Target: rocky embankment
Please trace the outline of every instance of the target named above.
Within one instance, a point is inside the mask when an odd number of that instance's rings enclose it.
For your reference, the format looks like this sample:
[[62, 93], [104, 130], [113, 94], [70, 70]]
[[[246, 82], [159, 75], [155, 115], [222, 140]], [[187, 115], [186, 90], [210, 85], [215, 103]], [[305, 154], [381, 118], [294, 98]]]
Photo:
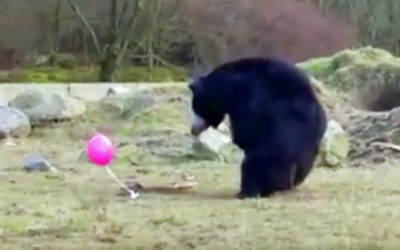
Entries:
[[[298, 65], [311, 75], [314, 87], [325, 107], [330, 119], [317, 166], [333, 168], [360, 166], [361, 161], [381, 162], [390, 159], [397, 159], [400, 151], [400, 134], [398, 128], [400, 124], [400, 89], [398, 81], [400, 77], [400, 60], [383, 50], [367, 47], [354, 50], [345, 50], [331, 57], [309, 60]], [[156, 127], [158, 141], [161, 133], [169, 151], [174, 148], [174, 155], [187, 154], [194, 159], [230, 161], [234, 155], [240, 154], [230, 140], [228, 124], [223, 124], [217, 129], [210, 129], [199, 138], [194, 139], [187, 133], [190, 119], [189, 94], [184, 84], [169, 84], [132, 89], [122, 86], [109, 86], [101, 98], [88, 100], [82, 97], [82, 93], [50, 93], [26, 88], [0, 107], [0, 137], [3, 142], [18, 144], [18, 142], [30, 136], [35, 129], [52, 129], [62, 124], [85, 122], [91, 127], [89, 119], [108, 119], [129, 123], [133, 120], [147, 122], [144, 127], [154, 126], [161, 118], [168, 127]], [[135, 146], [151, 148], [152, 142], [144, 137], [135, 139]], [[120, 146], [122, 150], [127, 150], [126, 144]]]

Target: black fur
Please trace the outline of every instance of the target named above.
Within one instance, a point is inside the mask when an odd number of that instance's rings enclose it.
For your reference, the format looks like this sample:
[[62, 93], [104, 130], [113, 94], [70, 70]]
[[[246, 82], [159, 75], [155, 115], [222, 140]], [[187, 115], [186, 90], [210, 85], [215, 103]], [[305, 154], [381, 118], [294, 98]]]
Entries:
[[198, 135], [209, 126], [217, 127], [223, 120], [225, 115], [229, 115], [234, 143], [244, 151], [245, 155], [241, 168], [241, 185], [238, 197], [242, 198], [259, 196], [266, 197], [278, 191], [289, 190], [303, 183], [310, 172], [319, 150], [320, 144], [327, 125], [327, 117], [313, 90], [308, 77], [293, 65], [279, 60], [268, 58], [248, 58], [224, 64], [216, 68], [206, 76], [198, 79], [189, 86], [193, 93], [192, 108], [195, 113], [206, 121], [206, 125], [201, 128], [192, 127], [192, 133]]

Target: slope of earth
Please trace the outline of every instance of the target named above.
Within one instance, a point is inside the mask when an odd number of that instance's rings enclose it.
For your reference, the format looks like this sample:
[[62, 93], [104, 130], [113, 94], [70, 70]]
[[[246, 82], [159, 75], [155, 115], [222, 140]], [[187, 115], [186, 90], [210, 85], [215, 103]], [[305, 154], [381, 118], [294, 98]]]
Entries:
[[340, 97], [340, 101], [335, 100], [327, 103], [330, 118], [338, 121], [350, 136], [352, 141], [349, 157], [353, 160], [352, 166], [376, 166], [375, 162], [390, 161], [395, 165], [399, 164], [400, 149], [399, 145], [400, 103], [400, 58], [396, 57], [382, 49], [370, 47], [362, 47], [352, 50], [348, 49], [329, 57], [312, 59], [299, 64], [300, 67], [323, 83], [326, 92]]
[[[335, 171], [317, 168], [297, 192], [279, 195], [270, 199], [240, 201], [233, 198], [238, 186], [240, 154], [237, 150], [231, 150], [228, 161], [197, 160], [190, 157], [190, 138], [188, 134], [187, 90], [183, 88], [151, 89], [150, 94], [157, 100], [155, 104], [141, 113], [122, 118], [103, 112], [97, 103], [89, 103], [89, 108], [84, 118], [68, 124], [59, 124], [52, 128], [38, 128], [27, 138], [18, 142], [16, 146], [2, 145], [0, 153], [0, 238], [1, 250], [46, 249], [68, 250], [133, 249], [244, 249], [395, 249], [399, 248], [400, 186], [398, 179], [400, 169], [394, 168], [387, 162], [380, 164], [379, 170], [363, 168], [343, 168]], [[134, 178], [144, 185], [163, 185], [180, 180], [182, 174], [193, 176], [199, 184], [194, 189], [184, 192], [158, 193], [144, 193], [137, 201], [117, 196], [118, 187], [103, 169], [92, 166], [80, 157], [85, 141], [95, 130], [108, 134], [120, 147], [112, 168], [118, 176], [124, 179]], [[24, 155], [32, 152], [44, 155], [60, 172], [23, 172], [21, 163]]]

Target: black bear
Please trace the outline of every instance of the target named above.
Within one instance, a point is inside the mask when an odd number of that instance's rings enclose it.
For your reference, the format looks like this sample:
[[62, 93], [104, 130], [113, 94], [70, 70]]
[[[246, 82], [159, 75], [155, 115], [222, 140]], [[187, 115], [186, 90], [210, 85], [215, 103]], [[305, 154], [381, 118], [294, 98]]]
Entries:
[[302, 183], [310, 173], [319, 150], [321, 141], [327, 126], [327, 116], [314, 91], [307, 75], [300, 70], [296, 66], [274, 58], [246, 58], [219, 65], [207, 75], [194, 80], [189, 86], [192, 93], [192, 107], [194, 118], [191, 129], [192, 135], [197, 136], [211, 126], [217, 128], [227, 114], [230, 119], [233, 141], [237, 146], [243, 150], [245, 156], [241, 166], [241, 185], [237, 198], [267, 197], [277, 192], [290, 190]]

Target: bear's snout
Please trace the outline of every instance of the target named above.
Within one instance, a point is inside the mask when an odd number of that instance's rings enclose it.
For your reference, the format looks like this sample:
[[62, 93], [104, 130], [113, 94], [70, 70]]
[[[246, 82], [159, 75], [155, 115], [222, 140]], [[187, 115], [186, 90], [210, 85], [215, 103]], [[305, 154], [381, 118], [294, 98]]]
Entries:
[[204, 131], [207, 129], [208, 129], [209, 125], [205, 120], [197, 115], [194, 115], [191, 127], [191, 134], [194, 136], [198, 136]]

